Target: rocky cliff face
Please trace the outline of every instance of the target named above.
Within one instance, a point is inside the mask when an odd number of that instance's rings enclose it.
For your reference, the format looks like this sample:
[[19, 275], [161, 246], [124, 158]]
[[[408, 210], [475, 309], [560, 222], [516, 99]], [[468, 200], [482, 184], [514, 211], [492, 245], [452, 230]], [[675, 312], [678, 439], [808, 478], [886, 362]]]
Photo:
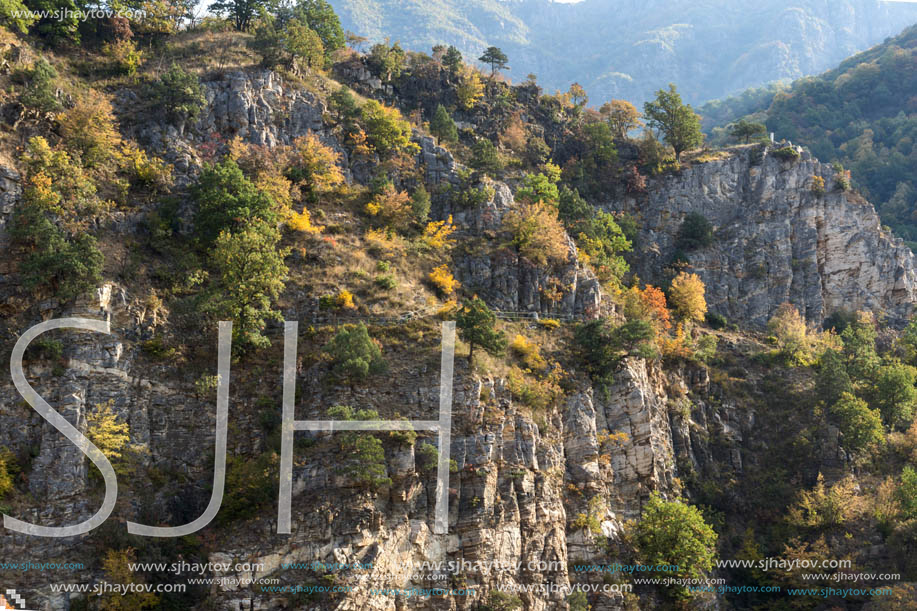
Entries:
[[[270, 502], [253, 517], [208, 531], [212, 562], [263, 563], [263, 571], [227, 575], [240, 578], [280, 578], [284, 584], [303, 586], [304, 574], [283, 569], [284, 563], [372, 563], [372, 570], [338, 573], [336, 585], [354, 586], [352, 591], [319, 600], [324, 609], [471, 609], [494, 586], [601, 582], [602, 574], [575, 573], [569, 566], [574, 561], [613, 562], [626, 557], [621, 536], [625, 520], [636, 517], [650, 493], [679, 494], [687, 471], [714, 478], [741, 474], [755, 419], [754, 407], [727, 398], [703, 366], [668, 366], [631, 357], [622, 364], [606, 390], [576, 378], [557, 407], [534, 412], [514, 399], [503, 376], [472, 373], [461, 358], [456, 363], [451, 450], [457, 469], [449, 479], [449, 534], [432, 533], [435, 480], [411, 446], [386, 441], [386, 470], [393, 483], [372, 493], [336, 471], [340, 459], [328, 435], [317, 435], [295, 451], [292, 536], [278, 536]], [[646, 226], [641, 245], [647, 271], [665, 257], [684, 213], [698, 209], [718, 225], [718, 243], [692, 259], [708, 285], [708, 301], [731, 317], [756, 322], [798, 289], [810, 316], [822, 315], [834, 303], [879, 304], [890, 312], [905, 312], [912, 290], [911, 253], [880, 232], [872, 209], [846, 193], [813, 194], [806, 185], [809, 175], [824, 175], [832, 190], [830, 171], [808, 158], [792, 165], [743, 149], [725, 161], [700, 164], [651, 185], [647, 196], [623, 198], [613, 206], [641, 213]], [[142, 348], [161, 322], [141, 297], [110, 283], [66, 310], [51, 302], [35, 308], [13, 333], [51, 316], [80, 316], [111, 320], [112, 335], [62, 332], [63, 356], [58, 363], [35, 357], [25, 366], [29, 382], [73, 424], [85, 431], [87, 410], [108, 402], [129, 425], [150, 481], [133, 488], [124, 485], [111, 527], [123, 536], [123, 519], [181, 524], [200, 516], [210, 486], [215, 413], [212, 394], [196, 390], [195, 381], [214, 370], [216, 342], [202, 350], [211, 365], [151, 361]], [[434, 218], [454, 217], [462, 243], [453, 265], [459, 278], [496, 308], [556, 316], [592, 316], [603, 307], [598, 281], [577, 259], [572, 243], [568, 260], [555, 269], [543, 269], [520, 260], [499, 236], [502, 216], [513, 203], [509, 187], [494, 182], [491, 200], [471, 209], [457, 208], [446, 195], [434, 200]], [[198, 151], [212, 129], [271, 147], [318, 126], [322, 104], [263, 75], [230, 77], [207, 85], [209, 105], [198, 125], [173, 130], [157, 125], [140, 128], [148, 141], [172, 152], [180, 177], [190, 181], [200, 162]], [[50, 525], [77, 522], [94, 512], [101, 495], [85, 458], [21, 400], [7, 377], [0, 381], [0, 444], [16, 452], [37, 502], [10, 508], [18, 518]], [[431, 418], [439, 392], [438, 351], [386, 345], [386, 359], [398, 365], [366, 386], [336, 386], [321, 363], [307, 362], [297, 369], [298, 419], [319, 418], [332, 404], [377, 409], [382, 417]], [[282, 375], [279, 362], [270, 357], [232, 370], [230, 453], [251, 453], [264, 439], [258, 402], [275, 400]], [[8, 557], [40, 556], [78, 561], [93, 537], [38, 541], [0, 530], [0, 547]], [[305, 602], [243, 585], [212, 587], [212, 607], [234, 611], [296, 608]], [[429, 139], [419, 136], [421, 164], [431, 187], [462, 184], [453, 158]], [[392, 598], [371, 595], [369, 587], [441, 587], [475, 588], [474, 596]], [[15, 577], [41, 609], [68, 610], [68, 596], [49, 593], [46, 573]], [[414, 568], [419, 562], [497, 562], [508, 571], [463, 571], [442, 581]], [[566, 609], [564, 593], [520, 593], [527, 610]], [[788, 266], [793, 273], [781, 280], [782, 267], [762, 279], [744, 274], [757, 261]], [[594, 596], [592, 609], [624, 609], [620, 592]], [[19, 194], [16, 177], [9, 173], [0, 212], [8, 214]], [[562, 279], [564, 296], [554, 304], [542, 292], [550, 278]], [[61, 582], [86, 583], [100, 576], [89, 570], [57, 576]], [[795, 271], [794, 259], [806, 261], [806, 275]], [[582, 516], [592, 516], [598, 529], [584, 528]], [[275, 109], [276, 103], [291, 104], [291, 116]], [[290, 294], [291, 311], [305, 310]], [[900, 282], [887, 279], [901, 267]]]
[[[497, 562], [514, 570], [462, 573], [454, 585], [485, 587], [551, 582], [563, 587], [579, 577], [569, 575], [568, 561], [606, 558], [593, 533], [570, 525], [596, 495], [602, 499], [601, 532], [617, 542], [624, 520], [637, 516], [642, 502], [652, 491], [676, 492], [675, 447], [680, 444], [688, 460], [694, 460], [690, 441], [677, 441], [677, 429], [688, 424], [672, 421], [669, 394], [705, 393], [708, 381], [679, 373], [668, 374], [634, 358], [623, 367], [609, 391], [599, 396], [585, 385], [556, 410], [536, 415], [513, 401], [503, 378], [481, 378], [467, 372], [463, 359], [457, 362], [451, 451], [458, 468], [450, 478], [449, 534], [437, 535], [431, 531], [435, 481], [411, 447], [388, 447], [386, 462], [392, 485], [372, 495], [334, 471], [334, 451], [300, 455], [294, 470], [293, 535], [277, 536], [270, 508], [253, 521], [236, 523], [212, 562], [260, 562], [265, 568], [256, 574], [232, 574], [257, 578], [283, 575], [283, 562], [372, 562], [372, 571], [347, 575], [344, 582], [356, 589], [338, 599], [339, 609], [393, 609], [393, 599], [370, 595], [368, 587], [443, 587], [442, 581], [418, 578], [413, 567], [423, 562], [474, 561]], [[143, 467], [163, 473], [172, 484], [144, 490], [121, 486], [118, 516], [155, 515], [168, 521], [193, 519], [201, 509], [196, 491], [207, 490], [214, 431], [213, 398], [196, 394], [190, 374], [178, 379], [168, 366], [153, 367], [141, 356], [140, 343], [151, 323], [141, 304], [119, 287], [106, 284], [92, 300], [83, 302], [64, 314], [111, 320], [111, 336], [76, 331], [63, 333], [64, 365], [53, 368], [39, 360], [26, 363], [28, 381], [75, 426], [85, 431], [88, 410], [111, 400], [114, 411], [131, 425], [132, 442], [144, 451]], [[11, 510], [18, 518], [48, 525], [78, 522], [96, 511], [100, 489], [90, 481], [88, 461], [21, 400], [9, 380], [0, 385], [0, 444], [32, 459], [25, 468], [32, 494], [49, 502]], [[391, 381], [371, 388], [329, 387], [320, 365], [298, 371], [303, 400], [297, 417], [319, 418], [326, 405], [345, 404], [377, 409], [390, 418], [391, 405], [414, 418], [435, 408], [439, 369], [405, 354], [387, 354], [399, 366]], [[89, 538], [37, 540], [3, 531], [0, 541], [6, 555], [30, 554], [77, 559]], [[234, 371], [231, 417], [244, 446], [257, 443], [260, 434], [252, 398]], [[19, 588], [35, 587], [29, 599], [42, 601], [42, 609], [67, 610], [67, 597], [43, 590], [47, 575], [38, 575], [35, 582], [18, 581]], [[223, 609], [242, 609], [254, 596], [248, 587], [214, 591]], [[523, 596], [528, 610], [564, 609], [562, 593]], [[287, 598], [258, 596], [262, 609], [290, 608]], [[623, 598], [610, 594], [597, 609], [617, 609]], [[442, 608], [420, 597], [410, 601], [409, 608]], [[455, 597], [449, 608], [468, 608], [473, 598]], [[61, 581], [91, 580], [91, 573], [61, 575]], [[600, 439], [614, 433], [622, 434], [612, 449]], [[191, 485], [175, 489], [173, 478]]]
[[[728, 159], [695, 164], [676, 173], [652, 180], [645, 195], [627, 195], [611, 203], [613, 209], [631, 212], [641, 219], [640, 256], [635, 262], [635, 270], [644, 280], [659, 279], [661, 269], [671, 261], [678, 232], [686, 215], [693, 212], [703, 214], [716, 228], [713, 245], [688, 253], [691, 270], [700, 275], [706, 285], [708, 307], [732, 320], [763, 326], [781, 303], [792, 302], [808, 320], [818, 323], [837, 309], [867, 309], [899, 321], [908, 318], [917, 299], [917, 271], [914, 256], [902, 241], [883, 229], [873, 207], [857, 195], [839, 189], [834, 170], [803, 152], [799, 161], [784, 161], [762, 146], [733, 148]], [[814, 176], [825, 180], [825, 193], [817, 191]]]

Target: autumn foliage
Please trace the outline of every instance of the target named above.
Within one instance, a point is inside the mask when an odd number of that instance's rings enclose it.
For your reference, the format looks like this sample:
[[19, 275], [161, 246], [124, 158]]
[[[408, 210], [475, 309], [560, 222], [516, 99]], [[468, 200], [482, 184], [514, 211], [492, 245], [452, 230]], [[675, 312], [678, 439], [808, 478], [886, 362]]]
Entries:
[[669, 297], [674, 310], [680, 319], [690, 321], [702, 321], [707, 311], [707, 305], [705, 299], [705, 285], [696, 274], [689, 274], [681, 271], [672, 282]]
[[523, 204], [507, 213], [503, 221], [504, 226], [513, 235], [512, 242], [518, 249], [521, 256], [536, 264], [544, 265], [550, 262], [555, 263], [565, 261], [569, 255], [566, 233], [559, 219], [556, 208], [539, 201], [529, 204]]

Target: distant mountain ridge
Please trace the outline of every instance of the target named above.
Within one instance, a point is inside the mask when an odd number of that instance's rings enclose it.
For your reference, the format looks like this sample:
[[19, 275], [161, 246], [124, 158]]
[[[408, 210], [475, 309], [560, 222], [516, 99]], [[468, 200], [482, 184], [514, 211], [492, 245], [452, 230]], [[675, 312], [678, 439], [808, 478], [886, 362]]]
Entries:
[[542, 0], [503, 2], [497, 0], [330, 0], [346, 28], [375, 42], [389, 36], [411, 50], [429, 52], [434, 43], [454, 44], [469, 58], [476, 58], [487, 45], [499, 46], [510, 56], [510, 77], [517, 83], [533, 72], [545, 88], [566, 90], [574, 80], [585, 87], [593, 103], [619, 97], [639, 104], [670, 82], [676, 82], [685, 99], [695, 105], [776, 80], [791, 80], [824, 70], [917, 22], [917, 4], [859, 0], [763, 0], [753, 3], [719, 0], [700, 2], [684, 0], [587, 0], [573, 5]]

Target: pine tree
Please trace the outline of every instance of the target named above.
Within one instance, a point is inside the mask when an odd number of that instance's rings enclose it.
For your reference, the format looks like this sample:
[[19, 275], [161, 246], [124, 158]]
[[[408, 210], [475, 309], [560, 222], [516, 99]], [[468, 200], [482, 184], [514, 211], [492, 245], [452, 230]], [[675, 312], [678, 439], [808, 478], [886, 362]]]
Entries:
[[508, 58], [502, 50], [494, 46], [492, 46], [487, 48], [479, 59], [483, 63], [490, 65], [491, 69], [491, 78], [493, 78], [497, 71], [507, 68]]
[[766, 136], [767, 130], [766, 125], [755, 122], [750, 122], [744, 119], [740, 119], [729, 127], [729, 132], [730, 136], [747, 144], [752, 139], [760, 139]]
[[439, 138], [443, 142], [453, 143], [458, 141], [458, 133], [456, 125], [448, 111], [440, 104], [437, 107], [433, 117], [430, 123], [430, 129], [431, 133]]
[[369, 335], [365, 326], [362, 322], [355, 325], [344, 325], [324, 349], [325, 353], [331, 358], [336, 373], [352, 380], [362, 380], [371, 374], [382, 373], [387, 367], [380, 348]]
[[469, 344], [469, 364], [471, 363], [475, 346], [479, 346], [489, 353], [497, 355], [502, 353], [506, 349], [507, 341], [502, 331], [495, 329], [496, 317], [483, 300], [475, 296], [469, 301], [465, 301], [456, 318], [456, 324], [459, 330], [460, 338]]
[[463, 61], [462, 55], [455, 46], [450, 45], [443, 56], [442, 65], [454, 75], [459, 73], [462, 67]]
[[35, 63], [30, 75], [30, 80], [21, 97], [21, 103], [25, 106], [43, 113], [56, 111], [60, 109], [61, 105], [56, 96], [56, 85], [59, 73], [41, 56]]

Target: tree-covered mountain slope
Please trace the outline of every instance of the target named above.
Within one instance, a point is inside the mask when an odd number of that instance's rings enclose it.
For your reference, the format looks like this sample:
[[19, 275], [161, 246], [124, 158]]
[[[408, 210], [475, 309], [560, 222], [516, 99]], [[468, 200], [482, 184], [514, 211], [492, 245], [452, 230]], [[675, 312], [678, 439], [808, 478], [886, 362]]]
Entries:
[[[104, 523], [77, 536], [55, 538], [0, 527], [0, 584], [42, 611], [404, 611], [865, 610], [905, 610], [917, 600], [917, 320], [917, 266], [913, 253], [882, 228], [870, 203], [846, 186], [845, 175], [800, 148], [762, 141], [717, 149], [701, 147], [700, 122], [672, 86], [641, 114], [627, 102], [591, 107], [580, 92], [546, 94], [532, 78], [515, 86], [441, 48], [432, 56], [381, 43], [366, 54], [347, 47], [336, 16], [322, 0], [305, 0], [254, 16], [244, 0], [227, 3], [226, 17], [193, 24], [145, 16], [48, 32], [0, 30], [0, 307], [0, 364], [14, 375], [0, 374], [0, 513], [47, 528], [80, 524], [107, 506]], [[73, 444], [37, 409], [23, 379], [85, 440]], [[139, 536], [136, 526], [166, 527], [194, 526], [182, 537]], [[89, 318], [93, 328], [56, 328], [34, 337], [35, 325]], [[661, 136], [631, 137], [640, 120], [658, 126]]]
[[699, 109], [707, 129], [714, 133], [714, 142], [723, 142], [727, 137], [726, 130], [716, 129], [743, 117], [762, 122], [779, 139], [784, 138], [809, 147], [821, 160], [838, 163], [850, 170], [854, 186], [875, 203], [884, 223], [915, 246], [917, 240], [917, 148], [913, 145], [917, 137], [917, 27], [912, 27], [883, 43], [844, 61], [836, 68], [816, 77], [802, 79], [783, 90], [761, 90], [742, 96], [708, 104]]
[[486, 46], [497, 45], [509, 54], [512, 80], [519, 82], [533, 72], [549, 90], [566, 90], [573, 81], [581, 83], [596, 103], [619, 97], [640, 104], [670, 82], [678, 83], [688, 101], [697, 104], [777, 80], [790, 80], [821, 71], [917, 21], [917, 5], [867, 0], [768, 0], [760, 2], [661, 0], [586, 0], [574, 4], [535, 0], [501, 2], [497, 0], [332, 0], [346, 28], [375, 42], [389, 36], [407, 49], [428, 52], [434, 44], [453, 44], [469, 57], [476, 58]]

